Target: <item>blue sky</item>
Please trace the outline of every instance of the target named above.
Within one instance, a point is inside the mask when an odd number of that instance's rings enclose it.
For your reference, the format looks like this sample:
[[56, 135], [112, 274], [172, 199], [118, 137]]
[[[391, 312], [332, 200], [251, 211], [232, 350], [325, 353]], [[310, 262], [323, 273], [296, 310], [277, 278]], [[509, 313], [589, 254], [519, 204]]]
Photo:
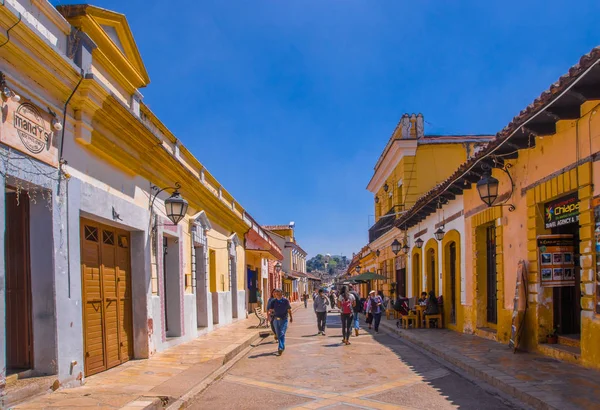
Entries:
[[[261, 224], [296, 222], [296, 237], [309, 254], [326, 253], [350, 255], [366, 244], [368, 224], [373, 222], [372, 196], [365, 188], [373, 172], [373, 167], [402, 113], [422, 112], [426, 121], [425, 133], [495, 133], [587, 52], [600, 43], [600, 2], [524, 1], [484, 2], [480, 1], [322, 0], [195, 0], [162, 1], [132, 0], [87, 0], [92, 4], [126, 14], [152, 82], [143, 91], [144, 101]], [[52, 0], [53, 5], [80, 2]]]

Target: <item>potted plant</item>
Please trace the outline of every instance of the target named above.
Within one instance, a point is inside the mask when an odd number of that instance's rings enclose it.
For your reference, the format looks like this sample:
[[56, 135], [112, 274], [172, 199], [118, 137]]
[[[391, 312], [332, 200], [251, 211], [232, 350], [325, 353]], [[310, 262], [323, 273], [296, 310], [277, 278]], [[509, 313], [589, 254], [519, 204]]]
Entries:
[[557, 344], [558, 340], [557, 329], [553, 327], [552, 331], [547, 334], [546, 338], [547, 344]]

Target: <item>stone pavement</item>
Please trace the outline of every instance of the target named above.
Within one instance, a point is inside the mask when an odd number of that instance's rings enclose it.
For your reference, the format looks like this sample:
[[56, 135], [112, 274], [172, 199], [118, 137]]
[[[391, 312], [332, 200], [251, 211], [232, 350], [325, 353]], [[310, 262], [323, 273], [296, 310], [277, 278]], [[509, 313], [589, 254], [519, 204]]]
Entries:
[[406, 340], [415, 344], [465, 371], [472, 376], [482, 380], [532, 406], [541, 409], [600, 409], [600, 372], [564, 362], [535, 353], [519, 352], [515, 353], [506, 345], [472, 335], [462, 334], [445, 329], [397, 329], [395, 320], [387, 320], [383, 317], [382, 322], [382, 329], [396, 333]]
[[281, 357], [276, 355], [277, 347], [272, 337], [264, 339], [220, 379], [211, 385], [190, 403], [191, 409], [237, 409], [252, 410], [275, 409], [346, 409], [351, 408], [374, 409], [424, 409], [503, 410], [521, 408], [496, 395], [496, 390], [488, 386], [489, 391], [458, 375], [428, 356], [407, 345], [397, 336], [384, 333], [375, 335], [362, 329], [358, 337], [351, 337], [351, 346], [341, 345], [340, 315], [336, 313], [329, 313], [327, 336], [316, 335], [316, 318], [310, 305], [308, 309], [300, 308], [294, 314], [294, 322], [289, 325], [285, 351]]
[[124, 409], [158, 408], [181, 397], [246, 348], [259, 339], [259, 332], [266, 329], [256, 329], [258, 321], [253, 313], [246, 319], [221, 327], [194, 340], [174, 347], [156, 354], [149, 359], [132, 360], [120, 366], [87, 378], [84, 386], [68, 389], [61, 389], [12, 408], [16, 409], [61, 409], [65, 408]]

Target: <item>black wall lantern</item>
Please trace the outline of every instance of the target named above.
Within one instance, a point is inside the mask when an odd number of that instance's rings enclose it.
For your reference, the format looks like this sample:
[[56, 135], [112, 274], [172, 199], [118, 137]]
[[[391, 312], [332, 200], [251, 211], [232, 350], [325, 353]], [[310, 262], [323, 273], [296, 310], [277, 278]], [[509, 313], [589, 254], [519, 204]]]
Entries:
[[489, 207], [492, 207], [498, 196], [499, 181], [491, 175], [490, 171], [486, 171], [479, 181], [477, 183], [477, 189], [481, 200]]
[[402, 248], [402, 252], [406, 255], [409, 253], [410, 249], [409, 244], [408, 246], [408, 242], [405, 242], [405, 243]]
[[152, 211], [154, 203], [160, 193], [168, 189], [173, 189], [175, 190], [171, 196], [164, 201], [165, 209], [167, 216], [173, 223], [175, 225], [185, 217], [188, 207], [188, 203], [180, 194], [178, 190], [182, 187], [179, 183], [175, 183], [175, 187], [167, 187], [160, 189], [152, 184], [151, 189], [154, 193], [150, 207]]
[[424, 243], [424, 241], [420, 238], [419, 238], [415, 240], [415, 246], [419, 249], [421, 249]]
[[356, 266], [355, 269], [356, 273], [359, 274], [361, 269], [361, 268], [360, 264]]
[[401, 243], [396, 239], [392, 242], [391, 246], [392, 252], [396, 255], [400, 252], [401, 248]]
[[380, 255], [380, 250], [376, 250], [376, 256], [379, 257]]
[[384, 191], [387, 192], [389, 188], [388, 184], [386, 182], [383, 187]]
[[434, 236], [438, 241], [442, 241], [444, 237], [445, 234], [444, 227], [442, 226], [436, 230], [434, 234]]
[[502, 166], [495, 166], [499, 164], [494, 161], [494, 167], [500, 169], [506, 173], [509, 178], [511, 185], [511, 192], [507, 199], [503, 202], [495, 204], [498, 198], [499, 186], [499, 181], [491, 175], [492, 167], [486, 163], [483, 163], [481, 167], [484, 172], [480, 180], [476, 183], [477, 190], [481, 200], [489, 207], [500, 206], [508, 206], [508, 210], [511, 212], [515, 210], [515, 206], [507, 201], [512, 197], [514, 190], [514, 183], [508, 170], [513, 165], [509, 164], [506, 164]]
[[379, 203], [379, 197], [376, 196], [375, 199], [375, 203]]
[[280, 262], [277, 262], [275, 265], [275, 271], [278, 273], [280, 273], [282, 268], [282, 266]]

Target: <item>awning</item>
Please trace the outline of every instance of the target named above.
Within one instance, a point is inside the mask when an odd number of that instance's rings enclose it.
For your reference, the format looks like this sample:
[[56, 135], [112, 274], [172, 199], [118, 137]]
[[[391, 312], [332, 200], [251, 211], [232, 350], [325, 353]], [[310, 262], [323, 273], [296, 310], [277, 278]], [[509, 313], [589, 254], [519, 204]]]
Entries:
[[311, 280], [317, 281], [321, 281], [322, 280], [318, 277], [310, 273], [307, 273], [305, 274], [308, 279]]
[[349, 280], [358, 281], [381, 280], [385, 280], [389, 279], [385, 276], [380, 275], [373, 272], [366, 272], [364, 273], [356, 276], [352, 276]]
[[258, 252], [264, 254], [263, 256], [269, 259], [278, 260], [282, 260], [283, 256], [281, 250], [273, 240], [266, 234], [263, 236], [258, 232], [254, 229], [250, 229], [245, 235], [246, 241], [245, 248], [246, 246], [246, 251], [253, 252]]
[[285, 274], [285, 275], [292, 278], [297, 279], [304, 278], [308, 276], [304, 273], [297, 271], [292, 271]]

